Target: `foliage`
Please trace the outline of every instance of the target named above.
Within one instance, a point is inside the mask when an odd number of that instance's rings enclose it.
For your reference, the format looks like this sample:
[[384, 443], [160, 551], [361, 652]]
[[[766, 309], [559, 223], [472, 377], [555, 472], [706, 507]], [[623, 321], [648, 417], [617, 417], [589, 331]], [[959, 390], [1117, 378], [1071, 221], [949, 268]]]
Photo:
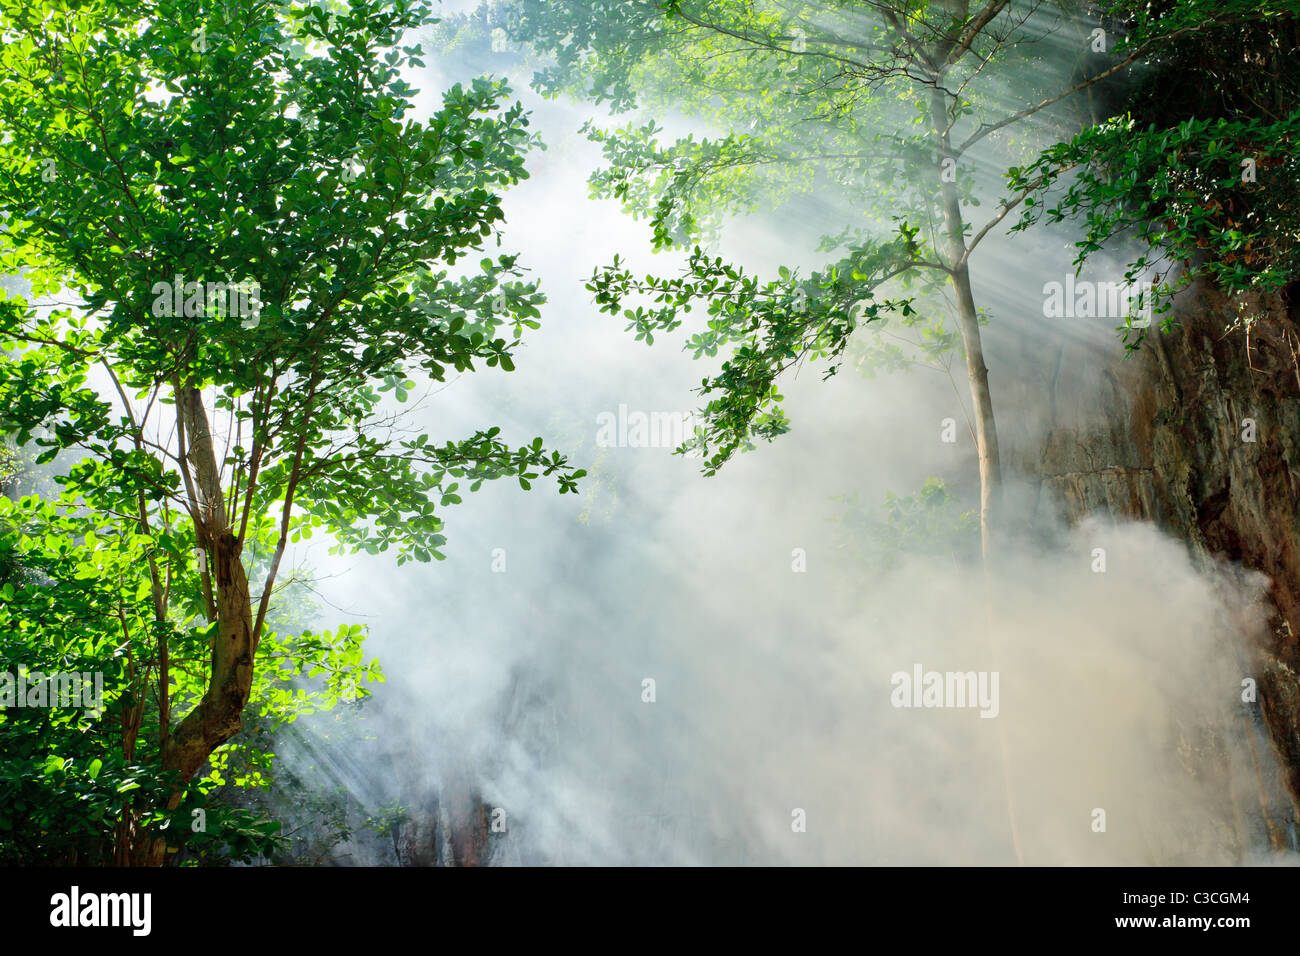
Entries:
[[[20, 564], [40, 582], [15, 586], [0, 609], [7, 655], [32, 667], [81, 664], [105, 671], [106, 713], [97, 719], [5, 712], [2, 723], [25, 742], [11, 779], [39, 788], [45, 771], [98, 808], [117, 792], [114, 861], [156, 863], [183, 828], [192, 858], [249, 854], [276, 840], [269, 822], [213, 811], [228, 833], [192, 831], [183, 815], [230, 774], [252, 787], [264, 781], [270, 753], [246, 742], [218, 750], [238, 733], [250, 697], [266, 719], [281, 722], [355, 694], [378, 670], [361, 655], [362, 628], [291, 632], [278, 569], [287, 546], [320, 530], [344, 550], [396, 551], [399, 562], [443, 557], [443, 510], [489, 479], [551, 477], [568, 493], [583, 473], [537, 440], [512, 448], [492, 426], [457, 440], [413, 432], [401, 420], [424, 382], [485, 368], [510, 372], [524, 330], [537, 328], [542, 297], [513, 255], [500, 251], [501, 191], [524, 178], [523, 155], [534, 141], [505, 84], [482, 78], [452, 87], [426, 123], [411, 117], [414, 90], [401, 78], [424, 54], [403, 38], [428, 20], [428, 4], [403, 0], [320, 4], [273, 0], [20, 3], [0, 0], [0, 273], [24, 274], [31, 292], [0, 299], [0, 428], [57, 469], [58, 495], [2, 502], [0, 529]], [[105, 852], [74, 842], [49, 858], [103, 859]]]
[[[542, 57], [533, 84], [545, 95], [573, 94], [622, 114], [638, 109], [686, 115], [704, 124], [707, 132], [660, 140], [661, 125], [637, 120], [616, 128], [585, 127], [607, 161], [590, 179], [593, 196], [618, 199], [635, 216], [649, 218], [656, 250], [712, 243], [733, 215], [766, 213], [798, 226], [803, 218], [832, 223], [818, 250], [881, 265], [861, 272], [855, 296], [881, 300], [857, 327], [890, 317], [922, 325], [920, 342], [929, 355], [959, 343], [946, 327], [938, 292], [951, 282], [979, 425], [982, 463], [998, 459], [992, 412], [978, 338], [979, 311], [969, 293], [969, 259], [985, 236], [1041, 184], [1033, 178], [1021, 179], [981, 225], [967, 219], [980, 204], [981, 163], [1017, 163], [1050, 179], [1062, 170], [1031, 166], [1040, 147], [1079, 128], [1080, 114], [1070, 99], [1213, 24], [1249, 19], [1257, 6], [1244, 0], [1183, 0], [1171, 5], [1092, 10], [1128, 35], [1110, 56], [1091, 54], [1085, 4], [879, 2], [875, 3], [729, 0], [710, 2], [501, 0], [485, 7], [486, 23], [500, 23], [514, 41], [530, 42]], [[735, 450], [786, 431], [773, 377], [806, 357], [836, 358], [851, 325], [825, 329], [825, 308], [753, 317], [751, 335], [737, 339], [721, 374], [706, 379], [700, 393], [732, 392], [701, 410], [718, 450], [704, 464], [710, 474]], [[718, 292], [723, 301], [709, 312], [709, 328], [686, 345], [698, 358], [731, 308], [727, 283], [711, 287], [697, 274], [698, 252], [683, 279], [649, 279], [638, 287], [661, 297], [659, 328], [676, 323], [663, 310], [685, 305], [681, 285]], [[591, 284], [599, 296], [630, 287], [617, 262]], [[902, 297], [884, 283], [906, 275], [919, 282], [915, 293]], [[872, 367], [889, 367], [891, 352], [886, 344]], [[629, 327], [647, 339], [645, 323], [634, 318]], [[913, 310], [901, 314], [888, 307], [902, 301]], [[985, 478], [998, 482], [996, 463]], [[1270, 11], [1284, 4], [1263, 0]]]
[[916, 494], [903, 497], [887, 491], [884, 503], [872, 511], [857, 493], [833, 498], [844, 507], [838, 520], [836, 548], [854, 555], [876, 574], [895, 568], [906, 555], [919, 555], [956, 561], [972, 558], [978, 554], [979, 525], [977, 512], [963, 508], [951, 494], [943, 480], [933, 476], [928, 478]]
[[[874, 320], [882, 310], [896, 311], [906, 318], [914, 314], [910, 299], [876, 301], [861, 291], [863, 282], [872, 287], [898, 259], [893, 250], [864, 252], [803, 280], [783, 266], [778, 279], [765, 283], [716, 257], [710, 259], [698, 245], [692, 252], [685, 277], [664, 279], [647, 276], [642, 281], [620, 265], [617, 255], [611, 268], [595, 273], [589, 285], [603, 311], [616, 313], [621, 309], [637, 339], [652, 344], [655, 330], [674, 331], [695, 303], [703, 303], [710, 317], [705, 330], [692, 336], [685, 346], [697, 357], [716, 354], [721, 345], [737, 345], [717, 378], [706, 379], [699, 392], [706, 396], [718, 393], [701, 412], [705, 423], [679, 451], [696, 451], [705, 456], [704, 473], [713, 475], [737, 449], [751, 447], [750, 438], [772, 439], [788, 429], [775, 379], [789, 367], [809, 358], [832, 360], [827, 376], [833, 375], [850, 336], [860, 323]], [[621, 308], [632, 293], [652, 297], [657, 307]]]
[[[1250, 290], [1276, 292], [1300, 274], [1300, 110], [1282, 122], [1214, 120], [1188, 120], [1173, 129], [1138, 129], [1130, 116], [1086, 130], [1070, 142], [1048, 149], [1033, 165], [1008, 172], [1013, 189], [1036, 180], [1042, 194], [1058, 181], [1051, 171], [1078, 164], [1081, 170], [1056, 199], [1030, 199], [1016, 229], [1024, 229], [1043, 218], [1053, 222], [1080, 215], [1088, 228], [1078, 245], [1077, 266], [1115, 237], [1135, 236], [1145, 251], [1127, 266], [1126, 281], [1133, 284], [1154, 273], [1152, 303], [1165, 328], [1172, 327], [1172, 296], [1198, 278], [1208, 278], [1230, 295]], [[1134, 325], [1131, 313], [1126, 320], [1125, 336], [1130, 350], [1140, 346], [1146, 327]], [[1244, 183], [1243, 161], [1253, 163], [1259, 180]]]
[[[104, 709], [7, 707], [0, 717], [0, 859], [15, 863], [104, 864], [114, 862], [114, 843], [121, 828], [157, 824], [173, 849], [186, 848], [190, 859], [250, 860], [275, 850], [275, 826], [262, 815], [212, 804], [207, 795], [227, 782], [241, 788], [269, 785], [272, 753], [255, 735], [258, 728], [276, 728], [316, 709], [329, 709], [364, 682], [384, 679], [376, 661], [363, 660], [362, 629], [354, 625], [318, 635], [305, 628], [296, 634], [288, 629], [302, 601], [279, 601], [273, 627], [257, 651], [265, 666], [255, 675], [254, 705], [244, 732], [211, 756], [206, 774], [192, 784], [182, 802], [169, 813], [137, 812], [170, 791], [175, 781], [156, 767], [159, 711], [149, 680], [158, 660], [160, 634], [168, 638], [170, 698], [176, 706], [197, 700], [205, 689], [210, 625], [203, 619], [197, 580], [178, 576], [172, 580], [174, 607], [189, 609], [160, 626], [155, 622], [145, 556], [156, 542], [103, 514], [72, 507], [73, 498], [49, 500], [30, 495], [18, 500], [0, 498], [0, 563], [5, 568], [0, 590], [0, 668], [10, 674], [101, 673]], [[207, 814], [203, 831], [192, 828], [196, 809]], [[326, 678], [310, 690], [301, 680], [312, 675]]]
[[[1163, 50], [1121, 114], [1045, 151], [1034, 163], [1008, 171], [1008, 183], [1014, 191], [1035, 184], [1016, 231], [1043, 219], [1084, 218], [1088, 229], [1078, 244], [1077, 266], [1114, 238], [1135, 238], [1143, 251], [1127, 268], [1126, 281], [1154, 278], [1153, 305], [1165, 328], [1172, 327], [1171, 303], [1176, 293], [1198, 279], [1207, 279], [1229, 295], [1250, 291], [1276, 292], [1300, 276], [1300, 81], [1286, 59], [1300, 35], [1300, 13], [1285, 5], [1261, 4], [1252, 18], [1217, 23]], [[1150, 13], [1145, 5], [1119, 4], [1114, 11], [1140, 25]], [[1123, 334], [1130, 350], [1138, 348], [1146, 331], [1128, 316]], [[1189, 72], [1197, 76], [1197, 83], [1183, 82]], [[1061, 174], [1077, 167], [1077, 174], [1068, 178]]]

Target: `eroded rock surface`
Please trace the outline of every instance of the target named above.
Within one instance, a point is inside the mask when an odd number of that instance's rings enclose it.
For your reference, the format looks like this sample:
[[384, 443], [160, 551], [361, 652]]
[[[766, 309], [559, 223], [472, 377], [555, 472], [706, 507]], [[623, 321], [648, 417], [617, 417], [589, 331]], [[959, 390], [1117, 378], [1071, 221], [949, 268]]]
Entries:
[[[1214, 291], [1191, 290], [1178, 302], [1176, 330], [1151, 335], [1138, 351], [1127, 358], [1115, 332], [1058, 328], [1021, 346], [1039, 353], [1018, 367], [1040, 369], [1039, 376], [998, 384], [1013, 408], [1051, 401], [1041, 423], [1014, 429], [1004, 438], [1013, 468], [1037, 480], [1039, 516], [1061, 507], [1072, 522], [1093, 513], [1150, 520], [1182, 540], [1201, 558], [1223, 557], [1269, 576], [1273, 606], [1270, 632], [1247, 665], [1259, 680], [1259, 712], [1280, 763], [1293, 810], [1300, 805], [1300, 531], [1300, 328], [1299, 289], [1287, 294], [1230, 301]], [[1294, 842], [1294, 833], [1278, 835], [1273, 842]], [[1109, 344], [1097, 337], [1099, 331], [1111, 336]]]

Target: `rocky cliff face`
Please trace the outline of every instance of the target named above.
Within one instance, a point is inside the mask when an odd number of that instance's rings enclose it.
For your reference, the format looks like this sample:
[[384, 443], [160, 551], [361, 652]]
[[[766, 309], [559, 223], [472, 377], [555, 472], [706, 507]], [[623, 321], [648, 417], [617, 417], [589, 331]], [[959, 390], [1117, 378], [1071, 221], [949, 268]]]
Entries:
[[1293, 286], [1287, 295], [1230, 301], [1210, 290], [1188, 290], [1177, 306], [1178, 329], [1150, 335], [1139, 351], [1127, 357], [1114, 334], [1099, 364], [1098, 339], [1059, 328], [1045, 339], [1020, 344], [1039, 353], [1018, 367], [1043, 369], [1038, 380], [1018, 380], [1003, 391], [1018, 403], [1051, 400], [1041, 430], [1008, 435], [1012, 463], [1037, 484], [1039, 512], [1062, 507], [1071, 521], [1092, 513], [1149, 520], [1188, 543], [1193, 553], [1209, 561], [1220, 556], [1269, 576], [1273, 607], [1270, 634], [1243, 665], [1258, 681], [1259, 703], [1253, 717], [1265, 726], [1284, 782], [1290, 822], [1269, 837], [1275, 845], [1295, 844], [1294, 822], [1300, 802], [1300, 324], [1300, 290]]
[[467, 778], [461, 775], [438, 789], [430, 789], [409, 811], [409, 817], [397, 834], [396, 846], [399, 865], [409, 867], [442, 866], [481, 866], [490, 863], [492, 843], [489, 825], [489, 815], [493, 809], [482, 801]]

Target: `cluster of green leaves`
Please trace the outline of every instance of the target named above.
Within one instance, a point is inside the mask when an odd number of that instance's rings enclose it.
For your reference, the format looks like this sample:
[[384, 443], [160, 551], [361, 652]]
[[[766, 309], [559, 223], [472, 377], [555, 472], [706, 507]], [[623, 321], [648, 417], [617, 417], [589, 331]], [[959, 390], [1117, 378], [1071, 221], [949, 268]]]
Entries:
[[[1264, 0], [1253, 5], [1248, 16], [1230, 16], [1155, 52], [1128, 98], [1127, 108], [1143, 127], [1151, 122], [1167, 128], [1189, 118], [1210, 119], [1282, 119], [1300, 96], [1300, 75], [1288, 66], [1292, 52], [1300, 46], [1300, 15], [1293, 3]], [[1120, 2], [1109, 13], [1125, 25], [1156, 10], [1168, 11], [1176, 6], [1176, 0], [1150, 0], [1137, 4]], [[1197, 82], [1185, 82], [1188, 75], [1194, 75]]]
[[[111, 752], [101, 754], [91, 733], [81, 733], [81, 748], [61, 735], [45, 734], [19, 720], [0, 724], [0, 742], [5, 750], [0, 765], [0, 864], [11, 866], [101, 866], [114, 864], [114, 834], [126, 800], [152, 799], [154, 803], [170, 789], [171, 783], [151, 767], [127, 763]], [[153, 816], [139, 819], [142, 824], [166, 824], [168, 819]]]
[[[499, 438], [501, 428], [493, 426], [462, 440], [435, 444], [424, 434], [409, 440], [378, 440], [359, 433], [353, 440], [357, 460], [368, 459], [369, 468], [364, 471], [334, 470], [318, 479], [311, 495], [300, 498], [302, 534], [309, 537], [311, 526], [324, 526], [336, 534], [338, 553], [351, 549], [377, 554], [396, 545], [398, 565], [410, 560], [444, 559], [444, 523], [435, 511], [462, 501], [462, 482], [468, 492], [478, 491], [484, 481], [512, 476], [524, 491], [540, 476], [554, 476], [561, 493], [575, 492], [586, 470], [569, 468], [566, 457], [544, 449], [541, 437], [514, 449]], [[377, 511], [376, 502], [386, 506]]]
[[1269, 30], [1274, 30], [1279, 22], [1293, 18], [1296, 12], [1292, 0], [1098, 0], [1095, 6], [1098, 13], [1119, 25], [1122, 30], [1121, 50], [1151, 44], [1157, 62], [1177, 61], [1181, 48], [1197, 45], [1205, 35], [1207, 23], [1213, 29], [1208, 34], [1214, 43], [1224, 27], [1231, 29], [1249, 28], [1253, 24], [1266, 24]]
[[[533, 83], [545, 95], [573, 94], [623, 113], [635, 109], [688, 115], [712, 132], [658, 141], [662, 128], [651, 120], [604, 130], [590, 122], [583, 130], [602, 147], [607, 164], [590, 178], [594, 196], [620, 198], [629, 214], [650, 217], [656, 247], [712, 241], [723, 216], [781, 209], [787, 217], [815, 216], [876, 234], [891, 233], [897, 217], [924, 223], [938, 192], [933, 177], [916, 176], [917, 167], [937, 165], [930, 130], [924, 126], [928, 105], [904, 74], [892, 75], [883, 60], [892, 46], [885, 23], [864, 17], [856, 4], [757, 4], [749, 2], [669, 5], [653, 2], [547, 4], [531, 0], [509, 0], [489, 6], [488, 16], [545, 55]], [[965, 201], [977, 204], [971, 176], [955, 183]], [[974, 110], [974, 100], [961, 102], [962, 116]]]
[[[783, 266], [777, 279], [766, 282], [695, 247], [682, 276], [638, 278], [615, 257], [612, 266], [595, 271], [588, 285], [602, 311], [624, 316], [637, 339], [653, 345], [655, 331], [670, 332], [682, 325], [684, 315], [700, 304], [709, 317], [705, 329], [692, 335], [683, 346], [697, 358], [716, 355], [722, 345], [734, 346], [717, 375], [704, 379], [698, 393], [710, 400], [699, 412], [695, 437], [676, 450], [682, 454], [697, 453], [704, 457], [704, 474], [713, 475], [738, 450], [751, 448], [755, 438], [771, 440], [789, 429], [776, 379], [785, 370], [806, 360], [827, 360], [826, 378], [835, 374], [851, 335], [860, 325], [892, 311], [909, 318], [914, 312], [911, 298], [877, 300], [871, 290], [897, 273], [900, 250], [910, 239], [905, 233], [893, 246], [865, 246], [823, 272], [813, 272], [805, 279]], [[623, 306], [630, 297], [648, 297], [652, 305]]]
[[619, 130], [602, 130], [589, 121], [583, 128], [593, 142], [600, 143], [607, 164], [589, 177], [592, 198], [616, 198], [635, 220], [648, 215], [652, 228], [652, 246], [656, 251], [696, 241], [715, 242], [724, 211], [750, 212], [759, 206], [760, 193], [752, 187], [751, 166], [769, 161], [768, 156], [744, 135], [732, 134], [720, 139], [696, 139], [692, 133], [665, 147], [654, 138], [663, 131], [653, 120], [642, 125], [630, 124]]
[[910, 555], [961, 562], [976, 559], [979, 554], [979, 520], [977, 511], [965, 508], [949, 491], [943, 478], [928, 477], [917, 493], [903, 496], [888, 491], [883, 505], [870, 506], [858, 493], [832, 498], [844, 507], [837, 521], [836, 548], [853, 556], [874, 572], [882, 573], [896, 567], [901, 559]]
[[[1289, 64], [1300, 36], [1300, 12], [1289, 2], [1225, 3], [1208, 12], [1203, 5], [1172, 0], [1119, 0], [1100, 5], [1126, 35], [1121, 50], [1161, 35], [1177, 39], [1154, 48], [1143, 76], [1118, 114], [1041, 153], [1034, 162], [1008, 171], [1009, 186], [1029, 191], [1017, 232], [1040, 220], [1084, 219], [1087, 230], [1078, 243], [1077, 267], [1113, 239], [1136, 239], [1144, 251], [1127, 267], [1126, 280], [1155, 279], [1154, 306], [1166, 329], [1172, 325], [1170, 309], [1174, 295], [1195, 280], [1207, 279], [1228, 294], [1277, 291], [1300, 276], [1300, 79]], [[1146, 331], [1129, 316], [1122, 331], [1129, 349], [1138, 348]]]
[[178, 855], [174, 858], [181, 866], [228, 866], [234, 864], [252, 864], [264, 861], [278, 862], [288, 845], [282, 822], [263, 813], [240, 807], [227, 807], [206, 799], [202, 803], [202, 827], [197, 827], [198, 819], [192, 813], [196, 808], [189, 800], [183, 801], [180, 807], [158, 830], [168, 839], [169, 851]]
[[142, 645], [148, 641], [152, 612], [137, 586], [145, 541], [31, 496], [18, 501], [0, 497], [0, 669], [9, 674], [103, 674], [104, 712], [58, 707], [16, 707], [0, 709], [0, 860], [13, 864], [105, 864], [113, 861], [113, 834], [131, 801], [161, 793], [171, 784], [150, 762], [148, 753], [134, 754], [120, 748], [121, 737], [135, 716], [144, 686], [133, 673]]
[[[1300, 110], [1281, 122], [1188, 119], [1174, 129], [1136, 129], [1131, 117], [1118, 118], [1085, 130], [1070, 141], [1047, 149], [1032, 165], [1009, 170], [1008, 181], [1015, 190], [1036, 185], [1014, 230], [1024, 230], [1042, 218], [1052, 222], [1080, 216], [1087, 222], [1086, 233], [1077, 245], [1076, 267], [1115, 238], [1137, 237], [1145, 251], [1127, 266], [1126, 281], [1136, 282], [1154, 275], [1154, 307], [1165, 328], [1172, 326], [1171, 303], [1174, 294], [1198, 278], [1208, 278], [1229, 295], [1250, 290], [1275, 293], [1300, 274], [1300, 117]], [[1124, 333], [1130, 350], [1140, 345], [1146, 329], [1128, 316]], [[1079, 171], [1056, 197], [1049, 192], [1060, 183], [1059, 170], [1078, 165]], [[1256, 182], [1247, 182], [1242, 163], [1248, 160], [1255, 166]]]

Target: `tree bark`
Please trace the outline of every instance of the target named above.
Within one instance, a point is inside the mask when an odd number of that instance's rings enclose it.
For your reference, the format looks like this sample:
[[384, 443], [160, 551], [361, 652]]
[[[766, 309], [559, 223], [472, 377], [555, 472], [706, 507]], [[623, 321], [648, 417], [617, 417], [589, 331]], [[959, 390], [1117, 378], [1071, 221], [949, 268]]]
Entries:
[[[211, 677], [204, 697], [168, 736], [162, 755], [163, 770], [177, 772], [177, 787], [165, 805], [171, 811], [179, 805], [185, 787], [213, 751], [238, 733], [242, 725], [242, 714], [250, 695], [256, 646], [249, 585], [241, 557], [242, 543], [230, 531], [220, 483], [220, 476], [208, 420], [199, 389], [187, 385], [176, 387], [178, 426], [189, 438], [184, 467], [192, 468], [198, 500], [193, 503], [200, 542], [214, 557], [214, 581], [217, 629], [211, 648]], [[137, 865], [162, 865], [166, 854], [165, 840], [144, 833], [134, 855]]]
[[931, 95], [931, 115], [940, 161], [938, 166], [950, 280], [956, 297], [958, 319], [973, 407], [981, 489], [981, 531], [982, 553], [986, 563], [992, 551], [992, 538], [999, 524], [1002, 483], [998, 438], [987, 368], [984, 360], [977, 312], [971, 288], [969, 269], [966, 259], [965, 223], [955, 182], [943, 181], [944, 160], [956, 160], [949, 141], [947, 95], [936, 85]]

